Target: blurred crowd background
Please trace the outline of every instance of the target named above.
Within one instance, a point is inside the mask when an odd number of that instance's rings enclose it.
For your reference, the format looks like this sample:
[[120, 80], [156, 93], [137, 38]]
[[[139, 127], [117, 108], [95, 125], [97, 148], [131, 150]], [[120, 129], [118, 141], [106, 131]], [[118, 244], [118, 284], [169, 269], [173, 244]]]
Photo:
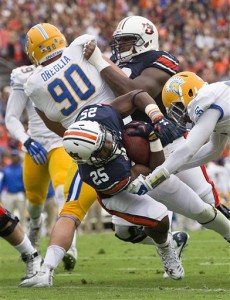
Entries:
[[[101, 50], [109, 56], [110, 52], [109, 42], [111, 41], [112, 34], [120, 20], [127, 16], [134, 15], [141, 15], [151, 20], [158, 27], [159, 34], [160, 48], [175, 55], [180, 60], [180, 70], [189, 70], [195, 72], [208, 82], [230, 79], [229, 62], [230, 38], [229, 33], [230, 16], [229, 12], [230, 0], [108, 0], [21, 0], [0, 0], [0, 169], [10, 163], [10, 149], [20, 149], [20, 145], [8, 134], [4, 125], [4, 118], [6, 105], [10, 89], [9, 84], [11, 70], [15, 67], [30, 63], [25, 55], [24, 48], [25, 35], [32, 25], [42, 22], [48, 22], [58, 27], [70, 42], [80, 35], [87, 33], [95, 35]], [[210, 168], [210, 172], [216, 181], [224, 202], [229, 205], [230, 177], [230, 146], [228, 145], [221, 158], [213, 163]], [[27, 119], [25, 115], [23, 121], [26, 127]]]

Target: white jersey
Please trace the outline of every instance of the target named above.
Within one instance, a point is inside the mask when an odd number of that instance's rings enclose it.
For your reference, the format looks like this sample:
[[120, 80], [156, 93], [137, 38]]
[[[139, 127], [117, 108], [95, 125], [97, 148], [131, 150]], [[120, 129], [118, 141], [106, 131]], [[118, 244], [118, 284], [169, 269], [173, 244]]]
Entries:
[[102, 79], [98, 71], [83, 57], [82, 45], [78, 45], [78, 38], [71, 43], [69, 47], [65, 48], [60, 58], [47, 66], [39, 66], [29, 78], [25, 86], [25, 91], [36, 107], [46, 115], [46, 117], [52, 121], [61, 123], [64, 128], [68, 128], [75, 121], [78, 111], [86, 105], [97, 103], [110, 103], [115, 97], [113, 93], [108, 86]]
[[[37, 113], [32, 103], [25, 93], [24, 90], [24, 85], [28, 78], [33, 72], [36, 67], [32, 66], [24, 66], [14, 69], [11, 74], [11, 90], [7, 105], [5, 121], [6, 126], [11, 135], [18, 140], [23, 144], [30, 137], [37, 141], [41, 143], [48, 152], [55, 148], [63, 146], [61, 138], [53, 132], [48, 129], [42, 120]], [[25, 109], [28, 116], [28, 128], [27, 133], [24, 127], [20, 120], [22, 114]]]
[[199, 91], [196, 97], [190, 103], [188, 107], [188, 113], [191, 119], [196, 124], [191, 130], [187, 138], [180, 146], [180, 147], [173, 152], [162, 165], [163, 168], [167, 170], [169, 174], [175, 173], [179, 171], [184, 170], [205, 164], [214, 159], [219, 157], [224, 149], [230, 135], [230, 81], [225, 82], [224, 81], [203, 86]]
[[191, 120], [195, 123], [197, 122], [199, 118], [207, 109], [211, 108], [219, 110], [221, 114], [214, 131], [218, 133], [227, 133], [230, 137], [230, 81], [223, 81], [205, 85], [199, 90], [198, 94], [195, 98], [188, 106], [188, 113]]

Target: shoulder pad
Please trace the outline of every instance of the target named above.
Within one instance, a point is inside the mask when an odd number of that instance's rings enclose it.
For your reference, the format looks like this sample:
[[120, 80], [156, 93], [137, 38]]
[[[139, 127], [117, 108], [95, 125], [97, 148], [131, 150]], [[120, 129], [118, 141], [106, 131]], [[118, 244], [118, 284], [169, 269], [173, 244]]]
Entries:
[[24, 66], [14, 69], [11, 74], [10, 81], [10, 85], [12, 89], [22, 89], [23, 91], [23, 86], [24, 84], [35, 69], [35, 66], [31, 65], [29, 66]]

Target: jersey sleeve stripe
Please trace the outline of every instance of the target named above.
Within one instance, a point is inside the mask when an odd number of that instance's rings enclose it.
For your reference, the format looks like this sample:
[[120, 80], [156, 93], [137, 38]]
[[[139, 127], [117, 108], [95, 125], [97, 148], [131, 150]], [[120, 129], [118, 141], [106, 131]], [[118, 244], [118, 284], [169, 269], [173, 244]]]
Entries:
[[175, 61], [169, 59], [168, 57], [162, 56], [158, 58], [156, 62], [157, 63], [159, 63], [172, 70], [172, 71], [176, 71], [177, 73], [178, 69], [178, 64], [174, 62]]

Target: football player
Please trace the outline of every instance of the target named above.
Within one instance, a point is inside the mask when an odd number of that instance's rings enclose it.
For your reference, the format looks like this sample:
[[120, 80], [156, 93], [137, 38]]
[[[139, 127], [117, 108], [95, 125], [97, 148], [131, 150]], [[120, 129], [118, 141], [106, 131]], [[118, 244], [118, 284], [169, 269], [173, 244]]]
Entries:
[[[48, 129], [36, 112], [32, 103], [24, 92], [24, 84], [35, 69], [35, 66], [24, 66], [14, 69], [11, 74], [11, 89], [7, 104], [5, 119], [5, 123], [8, 130], [13, 137], [20, 141], [25, 152], [23, 163], [23, 179], [28, 202], [27, 206], [30, 219], [29, 231], [28, 236], [34, 246], [38, 247], [39, 238], [42, 222], [42, 213], [46, 199], [50, 182], [52, 180], [55, 192], [55, 200], [57, 203], [60, 212], [65, 201], [64, 190], [64, 184], [67, 172], [72, 162], [72, 160], [63, 148], [62, 139], [57, 135]], [[64, 266], [65, 270], [73, 270], [77, 258], [76, 239], [76, 233], [70, 248], [63, 258]], [[25, 109], [28, 117], [28, 128], [26, 132], [20, 118]]]
[[28, 237], [25, 233], [20, 223], [18, 218], [12, 214], [2, 206], [0, 204], [0, 236], [13, 246], [21, 255], [22, 260], [26, 263], [26, 275], [23, 279], [29, 278], [35, 274], [39, 271], [43, 260], [41, 256], [31, 243]]
[[[84, 47], [84, 54], [88, 61], [94, 65], [99, 70], [102, 77], [109, 85], [116, 95], [122, 94], [134, 89], [139, 88], [147, 92], [153, 97], [163, 113], [166, 114], [166, 110], [162, 102], [162, 90], [165, 83], [169, 78], [178, 72], [179, 63], [176, 57], [164, 51], [159, 50], [158, 31], [154, 24], [148, 19], [138, 16], [130, 16], [120, 21], [113, 35], [113, 39], [111, 44], [113, 55], [111, 59], [127, 74], [129, 78], [123, 78], [111, 68], [105, 66], [101, 54], [94, 41], [88, 41]], [[230, 218], [229, 212], [225, 207], [220, 204], [219, 198], [213, 183], [208, 177], [204, 166], [177, 173], [177, 175], [181, 180], [192, 188], [205, 202], [217, 207], [228, 218]], [[134, 227], [121, 219], [113, 216], [113, 222], [115, 225], [116, 235], [121, 239], [129, 241], [137, 241], [143, 243], [148, 243], [147, 239], [141, 228]], [[160, 138], [164, 148], [165, 158], [183, 143], [185, 132], [187, 135], [187, 130], [174, 131], [174, 141], [169, 140], [167, 136], [163, 134], [163, 130], [167, 122], [164, 120], [155, 124], [155, 131]], [[144, 120], [149, 123], [149, 118], [142, 114], [137, 109], [132, 115], [132, 120]], [[151, 117], [151, 106], [148, 112]]]
[[229, 139], [230, 133], [230, 104], [229, 100], [230, 88], [230, 81], [226, 81], [209, 84], [206, 83], [194, 73], [185, 71], [171, 77], [164, 86], [162, 95], [164, 104], [168, 111], [168, 113], [182, 129], [188, 120], [195, 124], [191, 130], [186, 140], [168, 157], [166, 161], [151, 174], [146, 179], [140, 178], [133, 182], [133, 187], [129, 191], [137, 193], [141, 190], [148, 190], [154, 188], [172, 175], [182, 170], [186, 170], [206, 163], [216, 158], [220, 157]]

